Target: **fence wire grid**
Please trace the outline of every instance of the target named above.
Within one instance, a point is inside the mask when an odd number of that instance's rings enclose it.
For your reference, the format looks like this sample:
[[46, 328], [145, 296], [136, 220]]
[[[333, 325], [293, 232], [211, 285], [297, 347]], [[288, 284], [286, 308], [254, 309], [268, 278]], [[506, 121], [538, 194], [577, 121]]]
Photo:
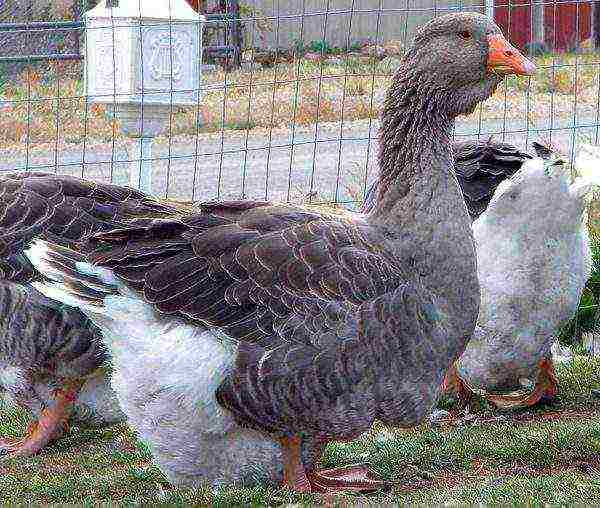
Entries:
[[[43, 9], [21, 11], [20, 16], [6, 16], [8, 2], [0, 5], [0, 170], [42, 170], [125, 184], [132, 166], [142, 162], [151, 167], [153, 195], [182, 200], [240, 198], [341, 203], [351, 207], [362, 201], [368, 181], [377, 172], [378, 113], [391, 78], [416, 27], [432, 17], [457, 10], [482, 12], [494, 17], [507, 37], [536, 61], [539, 70], [533, 78], [506, 77], [496, 94], [471, 115], [456, 122], [456, 139], [493, 138], [525, 148], [538, 139], [573, 157], [578, 142], [600, 143], [600, 1], [481, 3], [466, 1], [460, 5], [420, 0], [406, 0], [401, 8], [390, 0], [303, 0], [296, 2], [256, 0], [247, 2], [200, 4], [201, 13], [225, 8], [223, 16], [203, 23], [204, 48], [235, 48], [204, 53], [200, 66], [201, 84], [196, 105], [184, 107], [172, 105], [163, 133], [152, 140], [151, 152], [123, 133], [118, 122], [107, 115], [107, 108], [86, 95], [83, 62], [88, 58], [83, 25], [62, 26]], [[62, 2], [60, 22], [78, 21], [89, 5]], [[153, 0], [170, 6], [176, 0]], [[120, 30], [119, 22], [112, 21], [111, 30]], [[169, 30], [174, 30], [178, 23], [172, 19]], [[112, 61], [123, 57], [115, 50]], [[173, 95], [173, 88], [160, 91]]]

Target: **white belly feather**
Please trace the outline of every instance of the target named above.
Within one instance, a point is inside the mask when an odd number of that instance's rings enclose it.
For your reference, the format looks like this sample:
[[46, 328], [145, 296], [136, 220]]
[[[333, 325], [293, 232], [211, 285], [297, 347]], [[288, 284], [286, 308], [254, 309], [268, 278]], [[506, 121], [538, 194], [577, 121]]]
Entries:
[[[60, 284], [36, 284], [37, 289], [49, 297], [79, 307], [101, 328], [104, 341], [112, 354], [113, 370], [111, 383], [130, 425], [150, 447], [156, 463], [172, 482], [181, 485], [197, 485], [208, 482], [214, 486], [231, 482], [252, 483], [271, 479], [280, 481], [282, 470], [279, 446], [271, 439], [255, 431], [239, 427], [228, 412], [216, 403], [215, 392], [233, 364], [236, 353], [236, 343], [214, 330], [188, 325], [181, 319], [156, 314], [151, 307], [118, 284], [110, 271], [79, 263], [76, 268], [87, 274], [95, 273], [114, 292], [104, 297], [104, 306], [92, 308], [77, 300], [77, 296], [66, 292]], [[62, 277], [45, 262], [45, 243], [37, 241], [28, 255], [37, 268], [48, 276], [60, 282]]]

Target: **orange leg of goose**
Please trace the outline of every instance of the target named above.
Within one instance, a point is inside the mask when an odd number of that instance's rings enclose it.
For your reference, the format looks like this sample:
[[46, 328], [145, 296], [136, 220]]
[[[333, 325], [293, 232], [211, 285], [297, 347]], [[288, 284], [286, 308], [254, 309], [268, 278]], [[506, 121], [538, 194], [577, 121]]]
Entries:
[[486, 399], [501, 409], [510, 409], [523, 408], [532, 406], [542, 399], [553, 399], [557, 393], [557, 379], [553, 363], [551, 359], [546, 358], [541, 360], [538, 365], [538, 372], [533, 390], [530, 394], [509, 395], [502, 395], [486, 394]]
[[55, 391], [48, 407], [43, 410], [38, 420], [28, 425], [25, 436], [20, 439], [0, 438], [0, 450], [8, 454], [6, 458], [31, 456], [37, 453], [52, 441], [62, 436], [68, 428], [68, 421], [73, 407], [73, 403], [76, 398], [80, 388], [80, 384], [71, 383], [62, 388]]
[[298, 492], [314, 492], [325, 493], [343, 491], [363, 492], [376, 490], [389, 486], [389, 483], [373, 479], [366, 465], [361, 464], [345, 466], [317, 471], [306, 471], [301, 460], [301, 440], [297, 437], [279, 439], [282, 447], [282, 455], [284, 466], [284, 485], [291, 490]]
[[311, 486], [301, 461], [301, 440], [297, 437], [281, 438], [280, 443], [282, 449], [283, 471], [283, 480], [284, 486], [293, 491], [300, 492], [311, 492]]
[[465, 407], [475, 394], [472, 391], [463, 381], [458, 374], [458, 372], [455, 364], [453, 363], [446, 373], [446, 374], [442, 383], [442, 393], [446, 393], [448, 392], [456, 395], [460, 406]]

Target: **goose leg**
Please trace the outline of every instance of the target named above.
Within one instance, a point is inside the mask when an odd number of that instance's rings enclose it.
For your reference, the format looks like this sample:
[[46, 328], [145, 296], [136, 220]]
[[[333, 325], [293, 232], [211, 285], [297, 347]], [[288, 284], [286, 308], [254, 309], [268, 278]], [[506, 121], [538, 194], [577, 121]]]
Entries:
[[324, 493], [340, 491], [347, 491], [362, 492], [375, 490], [388, 487], [390, 483], [377, 480], [373, 478], [366, 464], [359, 464], [315, 471], [307, 470], [302, 463], [301, 452], [301, 439], [297, 437], [280, 439], [284, 466], [284, 485], [290, 489], [299, 492], [315, 492]]
[[485, 398], [501, 409], [510, 409], [523, 408], [532, 406], [543, 399], [550, 400], [554, 398], [558, 392], [556, 375], [553, 362], [548, 357], [540, 361], [538, 365], [538, 372], [533, 391], [528, 394], [510, 395], [502, 395], [486, 394]]
[[459, 405], [461, 407], [466, 407], [474, 395], [474, 393], [459, 376], [455, 363], [453, 363], [446, 373], [446, 374], [442, 383], [442, 393], [446, 393], [448, 392], [457, 396]]
[[283, 484], [289, 489], [293, 491], [307, 493], [312, 492], [311, 486], [301, 460], [301, 440], [298, 436], [289, 438], [285, 437], [279, 440], [282, 449], [283, 469]]
[[82, 383], [68, 382], [54, 392], [48, 406], [42, 410], [38, 420], [29, 424], [24, 437], [19, 439], [4, 438], [0, 439], [0, 450], [7, 454], [6, 459], [31, 456], [37, 453], [53, 440], [63, 435], [68, 428], [68, 420], [71, 414], [74, 403]]

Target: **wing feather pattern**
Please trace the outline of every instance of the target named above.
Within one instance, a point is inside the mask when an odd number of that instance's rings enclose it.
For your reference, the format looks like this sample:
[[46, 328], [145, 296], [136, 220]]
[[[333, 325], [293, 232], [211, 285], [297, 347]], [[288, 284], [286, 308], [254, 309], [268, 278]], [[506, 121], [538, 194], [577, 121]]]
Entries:
[[[93, 237], [98, 251], [90, 257], [93, 262], [113, 269], [120, 276], [139, 264], [138, 256], [148, 261], [142, 278], [126, 278], [127, 282], [162, 312], [179, 314], [216, 328], [239, 342], [236, 368], [218, 390], [218, 400], [244, 424], [274, 433], [311, 428], [346, 436], [357, 424], [352, 418], [369, 420], [376, 417], [395, 423], [407, 414], [391, 396], [408, 370], [418, 373], [412, 381], [418, 385], [436, 386], [434, 382], [421, 383], [423, 376], [441, 374], [446, 366], [436, 358], [444, 358], [443, 321], [430, 294], [421, 288], [411, 272], [411, 258], [400, 258], [399, 239], [385, 229], [340, 218], [328, 219], [312, 213], [300, 214], [266, 206], [246, 210], [226, 210], [226, 202], [214, 208], [231, 219], [229, 223], [206, 227], [206, 222], [189, 216], [187, 233], [177, 232], [174, 236], [188, 239], [188, 245], [178, 244], [182, 251], [166, 259], [158, 247], [152, 256], [143, 241], [132, 241], [129, 235], [100, 234]], [[348, 405], [359, 405], [344, 416], [342, 429], [335, 411], [348, 411]], [[420, 401], [434, 401], [436, 393], [426, 393]], [[162, 238], [167, 245], [171, 238]]]
[[78, 249], [92, 234], [117, 228], [125, 223], [129, 226], [136, 224], [140, 227], [156, 219], [177, 214], [177, 209], [174, 205], [158, 202], [135, 190], [112, 185], [93, 182], [71, 177], [38, 172], [8, 172], [1, 175], [0, 186], [0, 269], [3, 276], [16, 282], [28, 282], [42, 278], [21, 253], [34, 238], [43, 238]]

